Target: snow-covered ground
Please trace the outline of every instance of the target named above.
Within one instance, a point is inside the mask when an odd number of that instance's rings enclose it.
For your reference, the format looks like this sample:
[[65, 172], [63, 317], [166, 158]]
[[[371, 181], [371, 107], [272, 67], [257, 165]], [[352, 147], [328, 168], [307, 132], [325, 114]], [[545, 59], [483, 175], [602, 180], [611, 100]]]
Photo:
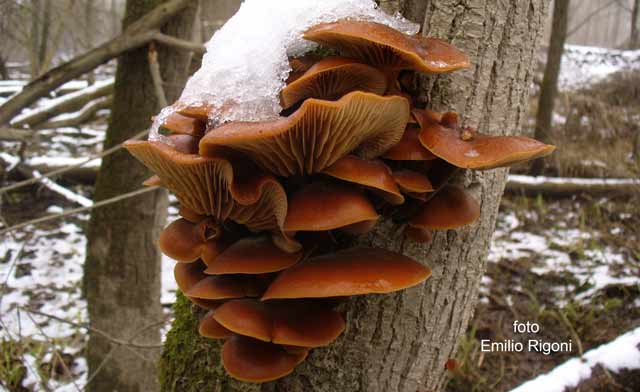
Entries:
[[616, 72], [624, 70], [640, 69], [640, 50], [618, 50], [576, 45], [566, 45], [561, 64], [561, 68], [558, 81], [558, 86], [560, 90], [567, 91], [575, 90], [586, 87], [601, 81]]

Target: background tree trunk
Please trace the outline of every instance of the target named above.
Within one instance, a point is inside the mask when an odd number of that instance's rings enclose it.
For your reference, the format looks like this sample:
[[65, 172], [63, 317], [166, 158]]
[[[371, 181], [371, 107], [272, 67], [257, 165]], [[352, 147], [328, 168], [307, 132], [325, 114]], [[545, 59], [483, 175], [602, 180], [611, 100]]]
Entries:
[[[424, 245], [402, 240], [400, 228], [388, 221], [382, 221], [372, 233], [359, 241], [365, 244], [399, 251], [431, 266], [434, 274], [423, 284], [394, 294], [353, 297], [341, 306], [347, 317], [347, 330], [330, 346], [313, 350], [305, 362], [289, 376], [276, 382], [259, 385], [240, 383], [226, 376], [219, 361], [219, 343], [197, 336], [197, 319], [201, 313], [180, 296], [175, 307], [176, 319], [166, 341], [161, 364], [161, 383], [163, 391], [285, 391], [289, 392], [316, 391], [399, 391], [408, 392], [441, 390], [446, 379], [444, 363], [455, 354], [459, 337], [465, 333], [476, 302], [479, 283], [485, 268], [485, 259], [493, 230], [507, 170], [499, 170], [463, 174], [457, 180], [465, 184], [482, 204], [482, 215], [477, 223], [463, 230], [438, 232], [431, 244]], [[424, 34], [443, 38], [465, 51], [474, 65], [471, 69], [449, 75], [423, 78], [422, 98], [435, 110], [451, 109], [461, 113], [466, 125], [479, 127], [481, 131], [495, 134], [518, 132], [526, 117], [528, 93], [535, 67], [535, 55], [548, 6], [546, 0], [523, 0], [512, 2], [493, 0], [409, 0], [394, 4], [410, 18], [422, 23]]]
[[[167, 196], [164, 190], [139, 196], [93, 211], [88, 231], [87, 259], [85, 265], [85, 289], [91, 326], [120, 339], [127, 340], [137, 334], [136, 343], [155, 345], [160, 344], [159, 324], [155, 324], [162, 319], [160, 300], [160, 255], [155, 245], [160, 230], [166, 219]], [[149, 127], [151, 116], [157, 113], [157, 104], [147, 61], [147, 47], [125, 53], [119, 58], [116, 76], [113, 108], [104, 148], [108, 148]], [[100, 335], [91, 332], [87, 353], [90, 377], [95, 375], [88, 389], [92, 391], [157, 391], [156, 360], [160, 350], [117, 346]], [[142, 181], [151, 174], [126, 151], [122, 150], [104, 158], [96, 183], [94, 199], [98, 201], [140, 188]], [[184, 51], [172, 51], [164, 48], [158, 56], [164, 77], [175, 88], [168, 88], [166, 93], [173, 101], [185, 82], [182, 70], [188, 58]], [[185, 9], [163, 28], [164, 33], [189, 38], [195, 10], [195, 5]], [[123, 26], [127, 26], [162, 2], [161, 0], [128, 0]]]
[[631, 34], [630, 38], [629, 49], [635, 49], [640, 48], [640, 0], [635, 0], [633, 5], [631, 19]]
[[[535, 138], [545, 143], [552, 144], [550, 134], [552, 126], [552, 119], [555, 101], [558, 91], [557, 83], [561, 64], [561, 60], [567, 35], [568, 18], [569, 6], [570, 0], [555, 0], [553, 12], [552, 29], [548, 49], [545, 70], [539, 98], [535, 132]], [[543, 173], [545, 165], [545, 158], [536, 159], [532, 164], [531, 171], [533, 175], [539, 175]]]

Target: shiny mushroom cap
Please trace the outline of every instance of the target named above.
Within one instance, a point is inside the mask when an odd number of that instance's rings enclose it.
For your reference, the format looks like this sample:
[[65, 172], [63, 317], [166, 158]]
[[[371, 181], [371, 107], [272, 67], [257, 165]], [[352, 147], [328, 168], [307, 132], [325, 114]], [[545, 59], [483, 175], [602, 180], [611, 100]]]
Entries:
[[261, 279], [252, 279], [251, 277], [240, 275], [219, 275], [213, 276], [209, 275], [205, 275], [205, 277], [193, 284], [184, 292], [188, 297], [209, 300], [218, 300], [249, 297], [259, 297], [263, 292], [269, 282]]
[[332, 100], [336, 99], [352, 91], [364, 91], [382, 95], [386, 89], [386, 82], [385, 75], [380, 71], [368, 65], [362, 64], [351, 59], [339, 57], [328, 57], [319, 61], [311, 67], [301, 76], [286, 86], [281, 92], [281, 102], [284, 110], [307, 98], [314, 98]]
[[419, 136], [420, 130], [415, 128], [407, 128], [405, 131], [400, 141], [388, 150], [382, 155], [383, 158], [391, 160], [406, 161], [416, 161], [433, 160], [437, 158], [435, 155], [428, 150], [420, 143]]
[[391, 170], [382, 162], [378, 160], [366, 160], [353, 155], [347, 155], [337, 161], [332, 165], [323, 171], [323, 173], [338, 179], [365, 186], [381, 196], [390, 203], [395, 205], [404, 203], [404, 198], [400, 192], [391, 174]]
[[313, 298], [357, 295], [375, 293], [387, 293], [411, 287], [427, 279], [431, 273], [431, 269], [406, 256], [383, 249], [373, 248], [354, 248], [312, 258], [298, 264], [280, 273], [263, 295], [262, 300], [292, 298]]
[[417, 193], [425, 193], [435, 191], [427, 176], [412, 170], [399, 170], [393, 172], [393, 178], [403, 192], [412, 194]]
[[422, 73], [439, 73], [452, 71], [468, 67], [470, 65], [467, 57], [455, 47], [438, 39], [423, 37], [419, 35], [411, 36], [402, 33], [390, 27], [379, 23], [350, 20], [342, 20], [332, 23], [326, 23], [315, 26], [305, 32], [303, 38], [331, 47], [335, 47], [345, 56], [355, 58], [379, 68], [395, 70], [411, 69]]
[[441, 123], [429, 122], [423, 126], [419, 136], [421, 143], [436, 156], [458, 167], [470, 169], [478, 169], [482, 170], [511, 165], [521, 162], [549, 155], [555, 150], [555, 146], [545, 144], [533, 139], [521, 136], [490, 136], [479, 133], [469, 128], [459, 129], [457, 117], [454, 113], [446, 113], [442, 118]]
[[339, 228], [359, 222], [375, 220], [379, 217], [372, 204], [362, 191], [356, 187], [343, 184], [317, 182], [306, 186], [292, 196], [289, 202], [288, 213], [284, 223], [284, 231], [288, 232], [305, 231], [321, 231]]
[[304, 351], [293, 353], [288, 351], [280, 345], [265, 342], [243, 336], [233, 335], [224, 344], [222, 350], [222, 362], [225, 369], [229, 375], [236, 379], [247, 382], [260, 383], [274, 380], [285, 376], [291, 373], [295, 368], [299, 364], [306, 358], [308, 352]]
[[215, 311], [214, 317], [221, 325], [237, 334], [247, 336], [267, 342], [304, 347], [318, 347], [328, 345], [338, 337], [345, 329], [345, 322], [338, 312], [332, 310], [327, 307], [314, 304], [308, 301], [297, 302], [289, 301], [279, 301], [263, 302], [251, 299], [240, 299], [226, 302]]
[[346, 95], [337, 101], [327, 101], [309, 98], [291, 116], [270, 121], [248, 122], [230, 122], [206, 134], [200, 142], [200, 155], [205, 156], [215, 155], [221, 146], [244, 153], [268, 172], [283, 176], [320, 172], [342, 157], [353, 151], [358, 151], [361, 156], [368, 158], [378, 156], [400, 140], [409, 116], [409, 105], [406, 99], [397, 96], [383, 97], [369, 93], [356, 91]]
[[158, 243], [160, 250], [166, 255], [178, 261], [187, 263], [195, 261], [200, 257], [207, 241], [213, 240], [220, 235], [220, 228], [209, 220], [204, 220], [199, 223], [193, 223], [183, 218], [180, 218], [170, 224], [161, 232]]
[[211, 263], [207, 263], [208, 267], [205, 271], [206, 274], [260, 274], [274, 272], [288, 268], [298, 262], [302, 255], [301, 251], [290, 253], [284, 251], [275, 245], [269, 237], [259, 236], [261, 237], [247, 237], [239, 240], [227, 248], [214, 259]]
[[184, 116], [176, 112], [175, 112], [168, 115], [160, 125], [161, 127], [166, 129], [175, 134], [183, 134], [197, 137], [201, 137], [204, 133], [206, 125], [204, 121], [200, 119]]
[[224, 327], [213, 318], [214, 311], [209, 311], [200, 321], [198, 331], [201, 336], [213, 339], [225, 339], [233, 335], [232, 331], [229, 330]]
[[413, 217], [409, 223], [413, 227], [425, 229], [438, 229], [440, 230], [453, 229], [475, 222], [480, 216], [480, 206], [476, 200], [467, 192], [463, 188], [453, 185], [446, 185], [424, 204], [421, 210], [417, 215]]

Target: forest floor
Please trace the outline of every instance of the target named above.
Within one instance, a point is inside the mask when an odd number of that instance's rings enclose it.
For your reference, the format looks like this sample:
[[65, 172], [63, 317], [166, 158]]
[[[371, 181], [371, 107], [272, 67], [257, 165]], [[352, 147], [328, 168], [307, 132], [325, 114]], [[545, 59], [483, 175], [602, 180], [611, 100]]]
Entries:
[[[461, 342], [456, 368], [452, 370], [447, 391], [507, 391], [561, 364], [640, 326], [640, 195], [593, 197], [579, 194], [569, 198], [533, 197], [508, 193], [503, 199], [487, 263], [487, 272], [481, 283], [480, 301], [468, 333]], [[79, 214], [65, 219], [27, 227], [3, 238], [0, 250], [0, 390], [23, 391], [81, 391], [88, 377], [84, 351], [87, 335], [86, 303], [82, 296], [82, 276], [86, 242], [84, 235], [89, 214]], [[548, 175], [588, 177], [638, 177], [638, 167], [630, 160], [632, 123], [640, 123], [638, 95], [634, 82], [640, 80], [636, 72], [620, 74], [613, 79], [590, 76], [600, 81], [587, 87], [571, 82], [576, 78], [565, 74], [566, 92], [556, 115], [555, 143], [560, 147], [548, 169]], [[98, 151], [104, 136], [106, 110], [94, 121], [81, 127], [39, 131], [39, 142], [28, 146], [25, 158], [30, 163], [68, 163]], [[30, 186], [4, 195], [0, 212], [9, 225], [79, 206], [44, 187]], [[502, 341], [506, 339], [522, 340], [530, 338], [552, 341], [572, 341], [572, 352], [547, 355], [534, 352], [510, 353], [482, 352], [480, 340]], [[629, 390], [628, 385], [640, 385], [638, 370], [614, 372], [604, 366], [594, 371], [587, 384], [580, 384], [580, 390], [617, 391]], [[176, 288], [173, 277], [173, 262], [167, 259], [162, 264], [162, 302], [169, 318]], [[514, 320], [539, 323], [541, 330], [537, 335], [514, 335]], [[598, 60], [608, 71], [624, 68], [618, 63], [630, 55], [609, 52]], [[18, 155], [18, 143], [1, 142], [0, 159], [11, 162]], [[581, 60], [594, 55], [577, 49], [566, 58], [582, 68], [581, 76], [588, 73]], [[66, 181], [60, 183], [80, 195], [91, 198], [91, 187]], [[175, 218], [177, 211], [174, 203], [170, 208], [170, 220]]]

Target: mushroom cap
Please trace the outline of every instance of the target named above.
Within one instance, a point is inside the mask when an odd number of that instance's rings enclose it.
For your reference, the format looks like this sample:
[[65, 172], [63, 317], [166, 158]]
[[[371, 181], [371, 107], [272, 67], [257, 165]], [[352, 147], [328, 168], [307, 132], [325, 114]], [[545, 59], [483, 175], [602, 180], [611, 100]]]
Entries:
[[225, 339], [231, 336], [233, 333], [229, 330], [224, 327], [213, 318], [214, 311], [209, 311], [200, 321], [198, 331], [201, 336], [214, 339]]
[[356, 295], [374, 293], [387, 293], [413, 286], [427, 279], [431, 273], [431, 269], [406, 256], [383, 249], [373, 248], [352, 248], [325, 255], [312, 258], [302, 262], [280, 273], [263, 295], [262, 300], [288, 298], [304, 298], [327, 297]]
[[174, 112], [165, 118], [160, 126], [175, 134], [182, 134], [194, 136], [199, 138], [204, 134], [206, 123], [200, 119], [184, 116], [177, 112]]
[[183, 263], [188, 263], [196, 261], [201, 255], [206, 242], [212, 237], [219, 235], [217, 226], [212, 226], [209, 221], [203, 221], [197, 224], [191, 222], [183, 218], [180, 218], [168, 225], [160, 234], [158, 242], [159, 247], [162, 252], [169, 257]]
[[393, 177], [396, 182], [402, 191], [406, 193], [423, 193], [435, 191], [431, 183], [428, 178], [424, 175], [415, 171], [409, 170], [399, 170], [393, 172]]
[[220, 146], [244, 153], [268, 172], [283, 176], [320, 172], [340, 158], [355, 150], [363, 157], [370, 158], [377, 156], [399, 141], [409, 116], [409, 105], [407, 100], [399, 96], [382, 97], [370, 93], [355, 91], [344, 96], [337, 101], [328, 101], [309, 98], [292, 115], [275, 120], [255, 122], [230, 122], [206, 134], [200, 142], [200, 155], [205, 156], [215, 155]]
[[331, 230], [364, 221], [377, 220], [378, 215], [373, 206], [362, 190], [347, 184], [317, 182], [306, 186], [294, 194], [290, 199], [288, 211], [284, 224], [284, 231], [288, 232], [303, 231], [318, 231]]
[[279, 271], [287, 268], [298, 262], [302, 256], [302, 252], [289, 253], [282, 250], [274, 244], [269, 237], [259, 236], [261, 237], [246, 237], [239, 240], [227, 248], [215, 258], [213, 262], [207, 263], [208, 267], [205, 271], [206, 274], [261, 274]]
[[332, 165], [322, 172], [335, 178], [365, 186], [373, 190], [390, 203], [395, 205], [404, 203], [404, 198], [400, 192], [391, 174], [391, 170], [382, 162], [378, 160], [366, 160], [353, 155], [348, 155], [336, 161], [336, 162]]
[[423, 146], [420, 142], [419, 135], [420, 130], [415, 128], [407, 128], [404, 133], [401, 139], [397, 144], [393, 146], [382, 155], [383, 158], [391, 160], [397, 160], [404, 161], [409, 160], [416, 161], [437, 159], [437, 157]]
[[374, 228], [377, 223], [377, 220], [371, 220], [359, 222], [340, 228], [340, 231], [350, 235], [360, 235], [365, 234], [369, 232]]
[[156, 175], [154, 175], [148, 178], [143, 182], [143, 186], [151, 187], [152, 186], [162, 186], [162, 183], [160, 177]]
[[205, 265], [200, 261], [192, 263], [177, 263], [174, 267], [174, 277], [178, 287], [183, 293], [187, 292], [195, 285], [203, 279], [205, 279], [208, 275], [204, 274]]
[[338, 337], [345, 329], [345, 322], [339, 313], [324, 306], [315, 305], [307, 301], [296, 302], [288, 301], [279, 301], [263, 302], [252, 299], [230, 300], [215, 310], [214, 317], [221, 325], [235, 333], [268, 342], [304, 347], [318, 347], [328, 345]]
[[439, 73], [453, 71], [470, 66], [467, 56], [461, 51], [449, 44], [435, 38], [429, 38], [418, 35], [412, 36], [404, 34], [390, 27], [379, 23], [350, 20], [342, 20], [332, 23], [324, 23], [315, 26], [305, 32], [303, 38], [331, 47], [335, 47], [345, 56], [356, 58], [375, 67], [397, 70], [410, 69], [425, 73]]
[[274, 380], [285, 376], [291, 373], [297, 365], [301, 363], [307, 357], [307, 352], [303, 351], [298, 353], [290, 353], [281, 346], [238, 335], [232, 335], [224, 344], [222, 350], [222, 362], [226, 372], [234, 378], [242, 381], [260, 383]]
[[[444, 160], [458, 167], [470, 169], [489, 169], [509, 165], [549, 155], [555, 150], [555, 146], [545, 144], [533, 139], [521, 136], [490, 136], [474, 132], [471, 140], [462, 140], [457, 124], [453, 128], [437, 123], [430, 123], [425, 127], [424, 125], [419, 136], [421, 143], [435, 155]], [[443, 120], [452, 120], [451, 116], [443, 117]], [[446, 125], [455, 125], [450, 123]]]
[[424, 204], [420, 212], [410, 220], [409, 225], [414, 227], [426, 229], [441, 229], [439, 230], [454, 229], [474, 222], [480, 217], [480, 206], [476, 200], [467, 192], [463, 188], [453, 185], [446, 185]]
[[387, 90], [385, 75], [380, 71], [368, 65], [359, 63], [352, 59], [337, 57], [328, 57], [319, 61], [308, 69], [304, 74], [289, 84], [282, 90], [280, 95], [283, 108], [287, 109], [303, 99], [312, 98], [334, 100], [351, 91], [364, 91], [381, 95]]
[[176, 102], [173, 106], [177, 108], [177, 113], [183, 116], [200, 120], [206, 122], [209, 114], [213, 109], [212, 105], [202, 102], [198, 103], [185, 104], [181, 102]]
[[174, 149], [183, 153], [188, 154], [197, 154], [198, 148], [199, 138], [190, 135], [184, 134], [175, 134], [173, 135], [169, 135], [167, 138]]
[[246, 162], [235, 161], [233, 156], [221, 153], [207, 158], [194, 154], [185, 154], [161, 142], [132, 140], [125, 143], [125, 147], [139, 160], [152, 170], [160, 177], [162, 184], [174, 193], [181, 204], [197, 214], [210, 216], [214, 219], [220, 221], [231, 219], [241, 224], [245, 224], [251, 229], [260, 230], [281, 227], [286, 215], [287, 206], [286, 195], [281, 185], [273, 176], [261, 174], [254, 166]]
[[429, 243], [432, 241], [433, 237], [432, 231], [428, 229], [410, 226], [411, 225], [407, 225], [404, 232], [406, 236], [416, 242], [421, 243]]
[[264, 291], [268, 282], [262, 279], [253, 279], [252, 277], [241, 275], [218, 275], [214, 276], [208, 275], [204, 275], [206, 276], [190, 286], [187, 291], [182, 291], [189, 297], [210, 300], [217, 300], [260, 296]]

